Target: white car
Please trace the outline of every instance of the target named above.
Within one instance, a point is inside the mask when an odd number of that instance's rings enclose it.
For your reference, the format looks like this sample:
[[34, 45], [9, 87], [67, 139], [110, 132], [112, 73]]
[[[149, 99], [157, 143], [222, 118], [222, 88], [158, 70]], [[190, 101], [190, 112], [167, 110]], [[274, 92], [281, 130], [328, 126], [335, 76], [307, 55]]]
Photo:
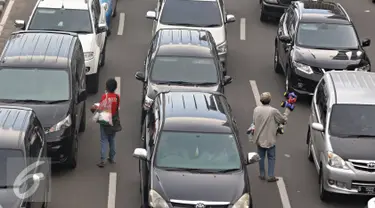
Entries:
[[87, 84], [86, 88], [89, 93], [97, 93], [99, 81], [99, 68], [105, 64], [105, 50], [108, 27], [106, 23], [105, 10], [104, 6], [100, 4], [99, 0], [39, 0], [30, 16], [27, 25], [24, 20], [15, 20], [15, 27], [25, 30], [38, 30], [61, 31], [78, 33], [79, 37], [85, 56], [85, 64], [86, 68]]

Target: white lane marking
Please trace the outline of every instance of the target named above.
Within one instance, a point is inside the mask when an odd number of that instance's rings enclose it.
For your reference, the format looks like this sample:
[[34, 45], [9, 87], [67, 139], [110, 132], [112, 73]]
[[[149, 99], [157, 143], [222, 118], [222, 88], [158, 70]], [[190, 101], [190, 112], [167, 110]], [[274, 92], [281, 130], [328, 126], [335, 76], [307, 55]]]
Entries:
[[291, 208], [290, 200], [289, 199], [286, 188], [284, 181], [282, 177], [278, 177], [279, 180], [277, 182], [277, 186], [279, 190], [281, 200], [283, 207], [284, 208]]
[[[121, 77], [115, 77], [115, 79], [117, 83], [117, 88], [115, 92], [115, 93], [119, 95], [121, 99]], [[120, 105], [119, 108], [120, 110]]]
[[117, 173], [113, 172], [110, 172], [109, 177], [109, 184], [108, 199], [107, 208], [115, 208], [116, 194], [117, 175]]
[[249, 80], [250, 85], [252, 90], [255, 101], [257, 106], [260, 106], [261, 105], [260, 100], [260, 96], [259, 91], [257, 86], [256, 81], [252, 80]]
[[[291, 208], [291, 207], [285, 184], [283, 178], [281, 177], [276, 177], [280, 180], [277, 181], [277, 186], [279, 190], [280, 196], [282, 202], [283, 208]], [[255, 99], [256, 105], [259, 106], [261, 105], [260, 100], [260, 94], [255, 80], [249, 80], [250, 85]]]
[[245, 18], [241, 18], [240, 21], [240, 40], [246, 40], [246, 20]]
[[120, 36], [123, 35], [124, 28], [125, 22], [125, 13], [120, 13], [119, 23], [118, 30], [117, 36], [118, 35]]
[[363, 12], [368, 13], [370, 12], [370, 10], [366, 10]]
[[1, 20], [0, 25], [0, 36], [3, 30], [7, 20], [9, 16], [12, 9], [13, 5], [15, 1], [16, 0], [11, 0], [8, 2], [8, 6], [7, 4], [6, 9]]

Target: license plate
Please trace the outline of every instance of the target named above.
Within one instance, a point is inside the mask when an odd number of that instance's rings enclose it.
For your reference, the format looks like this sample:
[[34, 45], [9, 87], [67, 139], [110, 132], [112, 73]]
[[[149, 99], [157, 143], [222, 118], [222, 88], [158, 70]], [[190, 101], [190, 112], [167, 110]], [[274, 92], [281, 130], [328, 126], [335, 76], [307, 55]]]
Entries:
[[359, 187], [358, 190], [360, 193], [375, 194], [375, 187], [366, 187], [368, 186], [365, 187], [361, 186], [363, 187]]

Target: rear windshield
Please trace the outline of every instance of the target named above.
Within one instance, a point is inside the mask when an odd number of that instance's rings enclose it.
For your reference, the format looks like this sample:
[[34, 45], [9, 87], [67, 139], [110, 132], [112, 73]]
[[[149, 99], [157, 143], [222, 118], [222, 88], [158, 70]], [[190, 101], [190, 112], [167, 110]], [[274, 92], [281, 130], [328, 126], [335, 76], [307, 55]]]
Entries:
[[171, 25], [182, 25], [196, 27], [218, 27], [222, 25], [222, 18], [219, 5], [216, 1], [205, 1], [183, 0], [166, 0], [165, 5], [162, 11], [160, 21], [162, 24]]

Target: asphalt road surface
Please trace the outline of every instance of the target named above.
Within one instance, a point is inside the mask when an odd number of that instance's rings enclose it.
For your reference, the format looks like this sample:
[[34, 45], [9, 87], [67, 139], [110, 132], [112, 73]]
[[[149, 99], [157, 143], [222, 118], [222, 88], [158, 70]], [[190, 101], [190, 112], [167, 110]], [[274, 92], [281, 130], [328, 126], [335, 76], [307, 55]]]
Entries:
[[[104, 91], [104, 84], [107, 78], [116, 77], [121, 82], [119, 92], [122, 98], [121, 109], [121, 114], [123, 129], [117, 136], [117, 164], [108, 166], [102, 169], [96, 167], [99, 157], [99, 126], [91, 122], [91, 113], [87, 113], [88, 125], [86, 132], [81, 136], [78, 166], [75, 171], [66, 171], [58, 170], [53, 174], [51, 208], [79, 207], [102, 208], [139, 207], [140, 202], [139, 189], [138, 161], [132, 157], [132, 152], [139, 144], [140, 103], [141, 99], [141, 83], [134, 78], [134, 74], [137, 70], [141, 70], [151, 37], [151, 22], [145, 18], [146, 12], [156, 7], [156, 0], [118, 0], [118, 15], [113, 21], [112, 34], [107, 44], [106, 64], [100, 73], [100, 86]], [[272, 93], [274, 106], [278, 106], [281, 100], [284, 87], [284, 78], [273, 73], [273, 42], [276, 32], [276, 24], [264, 24], [259, 21], [259, 0], [225, 0], [227, 11], [236, 16], [237, 22], [228, 25], [229, 45], [228, 74], [234, 78], [234, 82], [225, 90], [242, 133], [242, 142], [247, 152], [255, 149], [248, 144], [245, 132], [251, 120], [252, 110], [256, 105], [255, 99], [259, 92], [268, 91]], [[335, 198], [335, 202], [323, 203], [319, 200], [318, 191], [318, 176], [313, 166], [307, 159], [305, 140], [309, 113], [309, 102], [300, 102], [290, 116], [286, 132], [278, 141], [276, 172], [277, 176], [283, 178], [277, 183], [264, 183], [259, 181], [257, 175], [257, 165], [249, 166], [253, 197], [256, 208], [358, 208], [365, 207], [368, 197], [352, 197], [340, 196]], [[340, 0], [354, 21], [361, 38], [371, 38], [375, 41], [375, 31], [371, 23], [375, 18], [375, 5], [369, 0]], [[30, 14], [36, 0], [10, 0], [14, 3], [5, 25], [0, 25], [2, 31], [0, 44], [13, 29], [12, 24], [13, 20], [20, 18], [26, 19]], [[100, 93], [88, 98], [87, 106], [99, 100]], [[370, 58], [375, 62], [375, 46], [368, 48]]]

